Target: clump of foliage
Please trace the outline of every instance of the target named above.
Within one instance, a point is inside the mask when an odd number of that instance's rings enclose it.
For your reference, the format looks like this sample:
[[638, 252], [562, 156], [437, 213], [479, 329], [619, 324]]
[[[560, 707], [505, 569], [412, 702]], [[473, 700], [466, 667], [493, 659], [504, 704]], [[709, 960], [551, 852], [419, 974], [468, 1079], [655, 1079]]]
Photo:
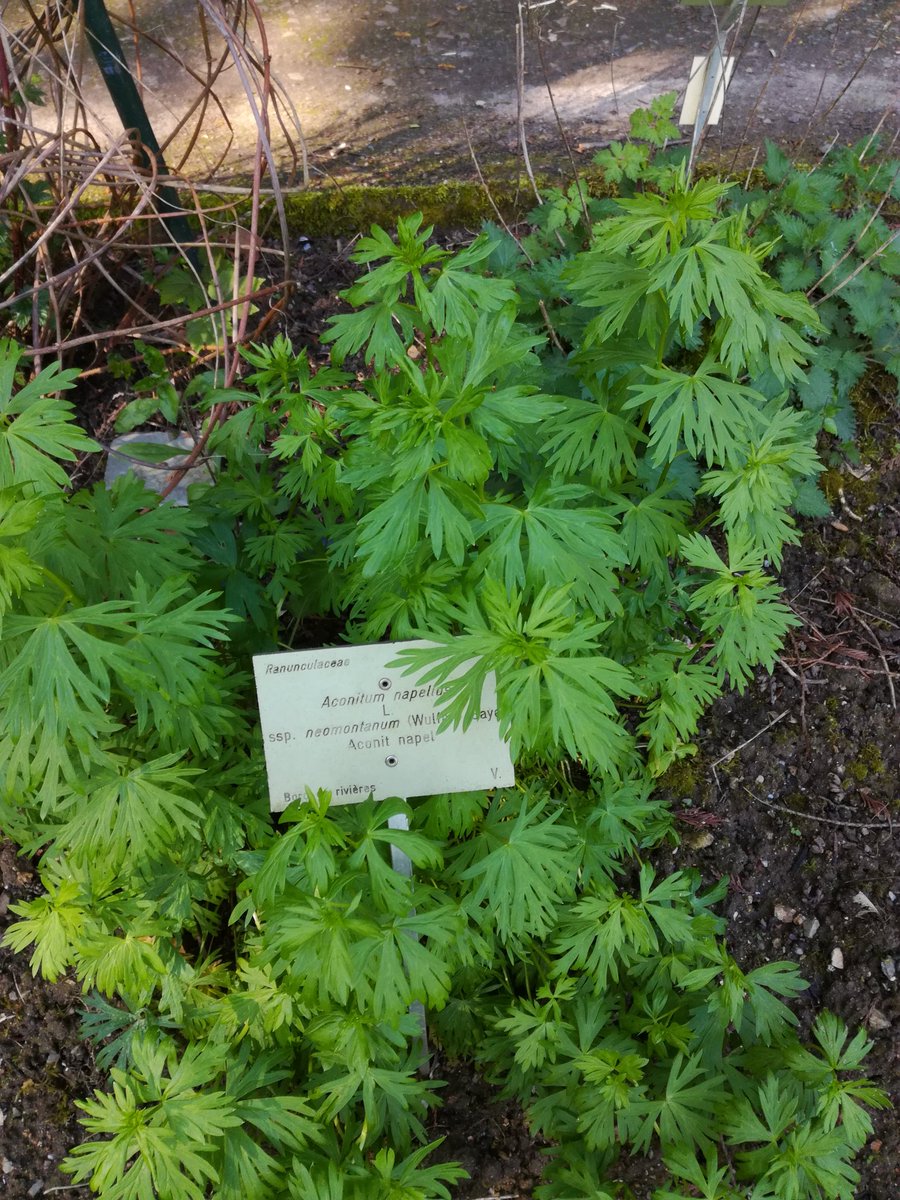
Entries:
[[[788, 292], [802, 291], [815, 307], [819, 328], [809, 331], [817, 350], [813, 363], [793, 385], [793, 396], [825, 432], [836, 437], [845, 451], [851, 451], [856, 426], [851, 392], [869, 367], [876, 364], [900, 381], [900, 235], [895, 226], [900, 190], [900, 161], [883, 152], [878, 136], [870, 136], [851, 146], [833, 146], [811, 167], [795, 163], [774, 143], [767, 142], [761, 185], [732, 189], [725, 203], [730, 211], [749, 213], [748, 231], [761, 262]], [[630, 137], [598, 153], [593, 160], [607, 182], [622, 195], [640, 194], [663, 187], [687, 152], [666, 145], [680, 136], [672, 120], [676, 94], [671, 93], [632, 113]], [[551, 203], [556, 219], [577, 221], [576, 206], [582, 205], [593, 220], [609, 212], [615, 202], [591, 200], [583, 183], [553, 195]], [[821, 508], [812, 492], [807, 496], [811, 514]]]
[[[685, 752], [711, 699], [771, 664], [793, 619], [768, 569], [797, 535], [793, 512], [816, 483], [815, 421], [789, 400], [804, 379], [821, 326], [809, 302], [765, 273], [744, 212], [727, 213], [728, 184], [691, 183], [675, 164], [659, 174], [656, 193], [625, 198], [589, 230], [578, 197], [549, 200], [524, 245], [493, 228], [455, 255], [433, 245], [417, 217], [401, 222], [396, 241], [376, 227], [356, 251], [366, 271], [345, 295], [353, 310], [332, 321], [333, 364], [317, 370], [283, 338], [251, 350], [243, 402], [210, 443], [221, 474], [184, 509], [163, 508], [132, 479], [67, 497], [62, 462], [91, 449], [55, 392], [75, 378], [46, 371], [17, 391], [15, 350], [3, 347], [0, 383], [1, 818], [6, 829], [40, 858], [46, 896], [21, 905], [7, 939], [51, 979], [71, 967], [92, 997], [89, 1024], [114, 1085], [84, 1104], [88, 1141], [73, 1151], [66, 1168], [109, 1200], [291, 1197], [295, 1200], [446, 1197], [459, 1169], [428, 1162], [428, 1116], [440, 1086], [422, 1076], [416, 1001], [448, 1054], [471, 1056], [526, 1107], [531, 1124], [553, 1142], [541, 1198], [600, 1197], [620, 1155], [658, 1148], [669, 1173], [655, 1200], [852, 1197], [853, 1159], [885, 1097], [857, 1073], [868, 1044], [825, 1015], [805, 1047], [787, 1002], [806, 986], [791, 963], [770, 963], [746, 972], [727, 954], [717, 900], [690, 872], [659, 875], [650, 852], [673, 831], [652, 779]], [[501, 722], [518, 764], [515, 788], [336, 808], [324, 792], [270, 820], [247, 668], [248, 651], [298, 646], [331, 615], [351, 641], [428, 638], [402, 661], [415, 678], [444, 681], [445, 721], [467, 722], [477, 710], [486, 673], [496, 673]], [[413, 860], [413, 879], [389, 869], [392, 842]], [[199, 404], [216, 403], [216, 379], [195, 385]], [[409, 815], [409, 832], [388, 827], [397, 812]]]
[[812, 170], [797, 169], [776, 145], [768, 142], [764, 171], [768, 187], [739, 194], [736, 202], [748, 205], [758, 243], [767, 247], [765, 263], [786, 289], [803, 289], [814, 303], [821, 326], [816, 359], [797, 391], [804, 408], [815, 415], [826, 431], [848, 444], [856, 432], [850, 391], [871, 364], [879, 364], [900, 382], [900, 233], [886, 222], [884, 210], [900, 201], [900, 160], [883, 157], [876, 138], [869, 138], [851, 147], [832, 148]]

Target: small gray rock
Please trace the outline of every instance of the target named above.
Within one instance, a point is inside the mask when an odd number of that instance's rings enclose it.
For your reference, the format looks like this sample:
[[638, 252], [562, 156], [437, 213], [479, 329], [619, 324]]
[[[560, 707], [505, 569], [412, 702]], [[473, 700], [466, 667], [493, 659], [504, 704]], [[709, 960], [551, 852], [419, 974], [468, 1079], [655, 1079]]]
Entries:
[[869, 1012], [865, 1020], [865, 1024], [871, 1032], [882, 1032], [888, 1030], [891, 1026], [891, 1022], [889, 1018], [878, 1009], [873, 1007]]
[[900, 615], [900, 587], [886, 576], [876, 571], [869, 571], [859, 582], [859, 589], [862, 594], [884, 612], [890, 615]]

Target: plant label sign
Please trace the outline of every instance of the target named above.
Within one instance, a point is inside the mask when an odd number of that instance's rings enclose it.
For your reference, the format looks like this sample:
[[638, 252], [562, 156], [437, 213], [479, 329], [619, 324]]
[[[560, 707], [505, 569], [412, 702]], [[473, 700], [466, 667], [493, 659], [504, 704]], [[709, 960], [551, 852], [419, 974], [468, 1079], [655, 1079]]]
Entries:
[[400, 650], [428, 643], [409, 641], [254, 656], [253, 661], [267, 767], [271, 811], [280, 811], [305, 795], [305, 788], [330, 790], [335, 804], [362, 802], [374, 793], [376, 799], [468, 791], [513, 785], [514, 773], [508, 747], [499, 734], [494, 677], [490, 676], [483, 691], [480, 716], [467, 727], [438, 731], [441, 685], [419, 685], [390, 665]]

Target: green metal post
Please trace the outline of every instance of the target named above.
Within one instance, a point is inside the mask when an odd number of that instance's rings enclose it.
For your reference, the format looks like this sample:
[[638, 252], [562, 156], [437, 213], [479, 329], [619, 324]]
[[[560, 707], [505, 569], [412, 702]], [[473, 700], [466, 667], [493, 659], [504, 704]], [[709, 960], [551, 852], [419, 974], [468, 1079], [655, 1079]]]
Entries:
[[[84, 22], [89, 44], [124, 128], [136, 131], [132, 138], [135, 144], [139, 165], [149, 170], [154, 164], [158, 173], [164, 175], [168, 173], [162, 153], [133, 77], [128, 69], [124, 54], [103, 0], [83, 0]], [[176, 192], [170, 185], [161, 184], [156, 190], [157, 208], [174, 240], [182, 246], [196, 266], [198, 261], [195, 247], [188, 247], [194, 236]]]

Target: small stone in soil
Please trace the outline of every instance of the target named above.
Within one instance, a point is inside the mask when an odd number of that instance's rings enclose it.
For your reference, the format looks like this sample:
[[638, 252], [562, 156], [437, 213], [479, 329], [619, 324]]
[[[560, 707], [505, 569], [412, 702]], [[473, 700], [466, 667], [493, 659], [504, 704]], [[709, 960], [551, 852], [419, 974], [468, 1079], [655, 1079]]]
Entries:
[[839, 947], [835, 947], [832, 952], [831, 957], [830, 969], [835, 970], [844, 970], [844, 963], [843, 952]]
[[871, 1032], [881, 1032], [891, 1028], [891, 1021], [878, 1009], [873, 1007], [869, 1012], [865, 1020], [865, 1024]]
[[893, 958], [885, 958], [880, 962], [881, 971], [890, 982], [895, 982], [897, 975], [896, 963]]
[[820, 921], [816, 918], [811, 918], [804, 923], [804, 935], [810, 939], [816, 935], [820, 927]]

